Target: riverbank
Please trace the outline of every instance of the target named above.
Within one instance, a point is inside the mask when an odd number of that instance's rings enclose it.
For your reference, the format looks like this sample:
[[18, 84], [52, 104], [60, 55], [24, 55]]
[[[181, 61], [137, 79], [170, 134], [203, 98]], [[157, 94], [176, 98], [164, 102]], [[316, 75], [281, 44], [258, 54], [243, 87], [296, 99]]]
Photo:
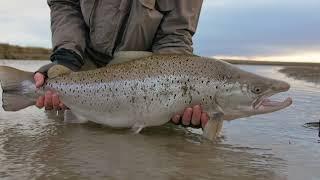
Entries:
[[303, 80], [309, 82], [315, 83], [316, 84], [320, 84], [320, 66], [286, 66], [288, 67], [284, 67], [278, 71], [285, 74], [289, 77], [294, 78], [299, 80]]
[[286, 66], [319, 66], [320, 68], [320, 63], [306, 62], [287, 62], [269, 61], [265, 61], [247, 60], [243, 60], [225, 59], [221, 59], [232, 64], [236, 64], [251, 65], [269, 65]]
[[1, 44], [0, 42], [0, 59], [6, 59], [10, 60], [10, 59], [29, 60], [48, 60], [50, 56], [51, 52], [51, 50], [49, 49], [37, 47], [25, 47], [7, 44]]
[[[13, 60], [48, 60], [50, 56], [51, 52], [51, 49], [44, 48], [38, 47], [25, 47], [14, 45], [0, 43], [0, 59]], [[221, 59], [232, 64], [236, 64], [255, 65], [269, 65], [290, 66], [319, 66], [320, 68], [320, 63], [302, 62], [287, 62], [265, 61], [245, 60], [225, 59]]]

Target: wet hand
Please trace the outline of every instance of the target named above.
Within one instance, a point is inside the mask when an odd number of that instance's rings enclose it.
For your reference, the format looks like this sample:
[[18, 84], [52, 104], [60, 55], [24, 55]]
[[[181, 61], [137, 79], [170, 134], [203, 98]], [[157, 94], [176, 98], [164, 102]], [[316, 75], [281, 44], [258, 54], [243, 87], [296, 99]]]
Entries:
[[176, 115], [172, 117], [171, 121], [175, 124], [179, 124], [181, 123], [186, 126], [190, 126], [199, 127], [197, 126], [204, 128], [209, 119], [209, 117], [207, 113], [202, 111], [202, 109], [200, 105], [194, 105], [196, 106], [186, 108], [183, 113], [184, 114], [176, 114]]
[[[54, 109], [57, 110], [64, 109], [66, 108], [63, 103], [59, 100], [59, 98], [57, 94], [51, 91], [47, 91], [44, 96], [41, 96], [37, 99], [36, 106], [41, 109], [41, 108], [45, 107], [46, 110], [50, 110]], [[44, 85], [45, 80], [45, 76], [39, 72], [34, 75], [34, 78], [37, 89]]]

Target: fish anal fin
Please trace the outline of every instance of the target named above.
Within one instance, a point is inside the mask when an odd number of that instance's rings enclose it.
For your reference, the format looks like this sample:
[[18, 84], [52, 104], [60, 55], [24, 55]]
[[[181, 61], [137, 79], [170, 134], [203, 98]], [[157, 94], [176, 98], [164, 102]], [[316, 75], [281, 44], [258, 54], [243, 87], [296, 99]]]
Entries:
[[213, 113], [210, 117], [210, 119], [205, 126], [203, 132], [203, 136], [208, 139], [211, 140], [215, 140], [215, 139], [220, 137], [221, 136], [221, 132], [223, 124], [223, 113], [219, 112], [217, 113]]
[[137, 122], [136, 125], [135, 123], [131, 129], [131, 131], [135, 134], [139, 134], [145, 126], [143, 123]]
[[80, 117], [81, 116], [78, 116], [75, 114], [70, 110], [65, 110], [64, 113], [64, 122], [66, 123], [81, 124], [88, 122], [89, 121], [85, 119]]

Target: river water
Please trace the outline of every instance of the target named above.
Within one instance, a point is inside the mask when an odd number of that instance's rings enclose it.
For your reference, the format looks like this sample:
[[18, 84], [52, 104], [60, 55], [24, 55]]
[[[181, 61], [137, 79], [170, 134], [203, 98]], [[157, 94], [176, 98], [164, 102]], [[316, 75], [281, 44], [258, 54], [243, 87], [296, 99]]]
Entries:
[[[286, 109], [278, 112], [241, 119], [230, 122], [226, 122], [223, 129], [224, 139], [214, 143], [201, 139], [201, 130], [189, 128], [187, 129], [170, 124], [160, 127], [148, 128], [138, 135], [133, 135], [127, 131], [114, 130], [103, 126], [91, 123], [82, 125], [66, 124], [54, 115], [32, 107], [16, 112], [6, 112], [0, 107], [0, 179], [140, 179], [179, 179], [183, 180], [194, 179], [240, 180], [269, 179], [277, 179], [316, 180], [320, 179], [320, 146], [317, 128], [303, 128], [304, 123], [320, 120], [320, 84], [289, 78], [277, 71], [282, 67], [276, 66], [250, 66], [242, 65], [241, 68], [270, 77], [284, 80], [290, 83], [292, 88], [288, 93], [281, 94], [276, 97], [283, 99], [288, 96], [292, 97], [294, 101], [293, 105]], [[40, 61], [7, 61], [1, 60], [0, 64], [28, 70], [35, 70], [46, 62]]]

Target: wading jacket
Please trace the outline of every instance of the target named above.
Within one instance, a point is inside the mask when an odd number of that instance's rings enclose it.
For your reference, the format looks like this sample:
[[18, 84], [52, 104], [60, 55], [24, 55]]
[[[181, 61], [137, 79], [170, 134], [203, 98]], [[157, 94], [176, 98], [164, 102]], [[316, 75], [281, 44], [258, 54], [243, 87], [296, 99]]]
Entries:
[[157, 53], [192, 53], [192, 37], [195, 33], [203, 0], [48, 0], [48, 4], [51, 10], [51, 23], [53, 51], [61, 49], [71, 50], [83, 59], [88, 56], [95, 61], [97, 65], [106, 65], [116, 51], [151, 51]]

